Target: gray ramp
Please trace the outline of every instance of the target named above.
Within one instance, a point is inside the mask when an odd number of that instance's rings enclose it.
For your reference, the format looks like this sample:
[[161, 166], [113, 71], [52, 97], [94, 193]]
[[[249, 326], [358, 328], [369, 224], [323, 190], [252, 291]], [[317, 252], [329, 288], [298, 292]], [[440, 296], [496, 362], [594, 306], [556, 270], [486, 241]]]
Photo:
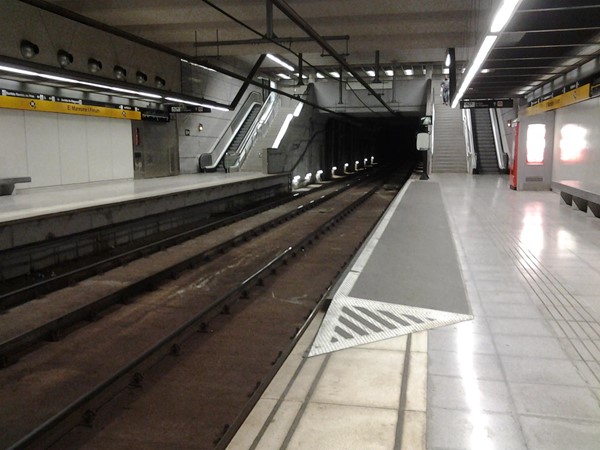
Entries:
[[336, 293], [309, 354], [312, 356], [354, 346], [472, 319], [471, 311], [466, 295], [457, 255], [439, 185], [430, 181], [412, 181], [398, 196], [363, 249], [359, 257]]

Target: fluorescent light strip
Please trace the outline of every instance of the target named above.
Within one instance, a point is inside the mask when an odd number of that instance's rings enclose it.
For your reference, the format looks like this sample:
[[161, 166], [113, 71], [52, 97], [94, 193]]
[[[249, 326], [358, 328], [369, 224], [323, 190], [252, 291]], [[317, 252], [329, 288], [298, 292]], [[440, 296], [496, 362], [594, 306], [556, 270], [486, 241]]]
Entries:
[[273, 61], [291, 71], [293, 71], [295, 70], [293, 66], [292, 66], [286, 62], [275, 56], [271, 54], [267, 54], [267, 57]]
[[450, 66], [451, 62], [451, 58], [450, 53], [447, 53], [445, 61], [445, 66], [448, 67]]
[[497, 33], [503, 30], [513, 13], [516, 8], [520, 2], [520, 0], [504, 0], [503, 3], [496, 14], [492, 23], [490, 30], [493, 33]]
[[282, 140], [286, 133], [290, 123], [293, 118], [293, 114], [288, 114], [271, 148], [277, 149], [281, 141]]
[[215, 72], [216, 72], [216, 70], [193, 62], [183, 59], [181, 61], [189, 64], [193, 66], [201, 68], [208, 71]]
[[477, 54], [462, 83], [457, 95], [452, 103], [452, 108], [455, 108], [467, 89], [491, 50], [498, 36], [494, 35], [488, 35], [484, 40]]
[[204, 104], [199, 104], [200, 106], [216, 110], [225, 112], [230, 111], [228, 108], [221, 107], [212, 105]]
[[81, 85], [123, 93], [142, 96], [148, 98], [154, 98], [159, 99], [163, 96], [146, 92], [137, 91], [106, 85], [88, 82], [65, 77], [19, 69], [6, 66], [0, 66], [0, 70], [7, 72], [30, 76], [34, 76], [55, 81]]
[[385, 69], [385, 74], [388, 76], [392, 76], [394, 75], [394, 71], [390, 69], [386, 70]]
[[13, 73], [32, 76], [39, 76], [39, 74], [35, 72], [19, 69], [7, 66], [0, 66], [0, 70]]
[[317, 78], [320, 79], [324, 79], [325, 77], [324, 75], [319, 72], [317, 72], [316, 75]]
[[294, 118], [299, 116], [304, 104], [305, 103], [299, 102], [293, 113]]
[[291, 77], [288, 75], [283, 73], [279, 73], [278, 75], [277, 73], [277, 76], [283, 79], [287, 80], [291, 80]]
[[334, 72], [329, 72], [330, 75], [335, 78], [340, 78], [340, 74], [338, 72], [332, 71]]
[[373, 77], [375, 76], [375, 71], [373, 70], [366, 70], [365, 72], [368, 76]]

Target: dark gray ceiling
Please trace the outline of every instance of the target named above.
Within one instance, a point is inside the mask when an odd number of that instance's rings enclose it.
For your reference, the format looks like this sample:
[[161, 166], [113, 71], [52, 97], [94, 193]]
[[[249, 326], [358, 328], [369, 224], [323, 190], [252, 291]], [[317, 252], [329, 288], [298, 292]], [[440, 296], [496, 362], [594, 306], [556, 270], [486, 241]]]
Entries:
[[[359, 73], [367, 80], [371, 78], [364, 72], [375, 67], [375, 52], [379, 51], [381, 67], [380, 78], [386, 79], [385, 71], [394, 68], [398, 77], [405, 77], [402, 69], [413, 68], [416, 76], [423, 76], [423, 68], [433, 69], [433, 77], [440, 77], [447, 48], [456, 48], [457, 70], [465, 69], [473, 59], [501, 1], [496, 0], [288, 0], [287, 4], [322, 36], [334, 37], [327, 42]], [[248, 66], [262, 53], [275, 53], [298, 67], [298, 53], [302, 53], [305, 70], [327, 72], [338, 69], [339, 63], [312, 40], [304, 40], [296, 42], [283, 40], [282, 47], [269, 42], [260, 43], [268, 29], [266, 0], [129, 0], [125, 1], [71, 0], [53, 0], [46, 2], [32, 0], [25, 3], [55, 6], [188, 55], [192, 59], [205, 59], [217, 64], [221, 61], [240, 61]], [[600, 1], [572, 0], [522, 0], [512, 19], [501, 34], [483, 67], [488, 72], [478, 74], [465, 94], [465, 98], [521, 97], [554, 78], [590, 60], [600, 53]], [[273, 11], [272, 27], [275, 36], [281, 38], [307, 38], [305, 33], [276, 7]], [[260, 73], [274, 77], [282, 71], [275, 63], [265, 60]]]

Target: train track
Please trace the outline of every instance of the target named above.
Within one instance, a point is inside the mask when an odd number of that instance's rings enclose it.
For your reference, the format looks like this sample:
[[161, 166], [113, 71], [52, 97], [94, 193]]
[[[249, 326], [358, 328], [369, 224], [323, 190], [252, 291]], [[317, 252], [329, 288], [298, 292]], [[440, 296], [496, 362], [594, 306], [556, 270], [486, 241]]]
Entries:
[[[0, 444], [14, 448], [40, 447], [75, 448], [98, 439], [126, 443], [127, 439], [106, 436], [106, 430], [128, 428], [129, 412], [141, 407], [141, 414], [132, 413], [138, 418], [147, 416], [148, 407], [137, 403], [152, 402], [161, 406], [161, 419], [177, 417], [177, 412], [168, 412], [172, 398], [182, 395], [191, 417], [202, 416], [192, 428], [198, 448], [223, 447], [297, 339], [325, 293], [385, 209], [395, 192], [381, 191], [381, 181], [370, 180], [347, 189], [343, 196], [327, 197], [320, 191], [321, 203], [307, 197], [309, 204], [295, 207], [308, 212], [287, 217], [276, 225], [270, 221], [282, 212], [274, 209], [204, 235], [201, 243], [190, 241], [120, 268], [132, 270], [126, 275], [108, 272], [87, 281], [88, 285], [55, 292], [50, 303], [69, 297], [68, 290], [84, 292], [109, 285], [127, 284], [142, 266], [157, 268], [158, 263], [147, 258], [176, 259], [198, 250], [198, 245], [215, 250], [202, 255], [202, 261], [185, 262], [186, 271], [166, 271], [173, 279], [150, 285], [151, 290], [127, 297], [128, 306], [112, 306], [95, 312], [95, 320], [82, 325], [81, 319], [70, 324], [75, 330], [61, 341], [44, 345], [26, 354], [15, 364], [0, 371], [0, 396], [11, 399], [0, 413]], [[182, 394], [173, 394], [171, 383], [165, 381], [165, 373], [174, 375], [180, 371], [176, 385], [193, 383], [194, 401]], [[215, 242], [235, 238], [234, 247], [216, 250]], [[185, 442], [187, 431], [177, 438]], [[156, 427], [151, 425], [143, 439]], [[224, 389], [228, 401], [221, 401]], [[269, 230], [259, 233], [257, 227]]]

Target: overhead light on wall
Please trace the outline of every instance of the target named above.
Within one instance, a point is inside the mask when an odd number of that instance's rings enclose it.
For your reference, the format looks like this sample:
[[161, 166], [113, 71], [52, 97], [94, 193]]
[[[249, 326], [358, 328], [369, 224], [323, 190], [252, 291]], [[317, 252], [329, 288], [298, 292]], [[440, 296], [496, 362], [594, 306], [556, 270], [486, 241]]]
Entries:
[[278, 64], [287, 69], [291, 71], [293, 71], [295, 70], [293, 66], [290, 64], [275, 56], [271, 54], [267, 54], [267, 57]]
[[22, 40], [20, 44], [20, 51], [23, 57], [27, 59], [31, 59], [39, 53], [39, 47], [35, 44], [27, 40]]
[[88, 69], [91, 73], [95, 73], [99, 72], [102, 68], [102, 62], [98, 60], [93, 58], [89, 58], [88, 61]]
[[450, 71], [449, 72], [449, 68], [443, 68], [442, 73], [446, 75], [448, 75]]
[[330, 75], [335, 78], [340, 78], [340, 73], [335, 71], [331, 71], [333, 72], [329, 72]]
[[121, 81], [125, 81], [127, 76], [127, 72], [126, 69], [118, 65], [115, 65], [113, 69], [113, 74], [115, 78]]
[[147, 80], [148, 78], [146, 74], [140, 71], [137, 71], [136, 74], [136, 80], [138, 84], [144, 84]]
[[73, 55], [66, 51], [62, 49], [59, 49], [57, 53], [57, 61], [60, 66], [64, 68], [70, 64], [74, 61]]
[[413, 68], [407, 68], [402, 70], [406, 76], [412, 76], [414, 75], [414, 71]]
[[155, 87], [160, 89], [164, 87], [166, 83], [164, 79], [158, 76], [156, 76], [155, 79]]
[[425, 66], [422, 66], [422, 74], [425, 75], [427, 74], [427, 70]]
[[374, 70], [370, 69], [369, 70], [365, 70], [365, 72], [368, 76], [373, 77], [375, 77], [376, 74]]
[[325, 77], [324, 75], [319, 72], [316, 72], [316, 78], [319, 79], [324, 79]]
[[277, 74], [278, 77], [285, 80], [291, 80], [291, 77], [288, 75], [284, 73], [281, 73]]
[[445, 62], [446, 63], [444, 63], [446, 67], [450, 67], [451, 61], [451, 56], [449, 52], [446, 55]]
[[386, 75], [391, 77], [394, 76], [394, 70], [390, 69], [385, 70], [385, 72]]

